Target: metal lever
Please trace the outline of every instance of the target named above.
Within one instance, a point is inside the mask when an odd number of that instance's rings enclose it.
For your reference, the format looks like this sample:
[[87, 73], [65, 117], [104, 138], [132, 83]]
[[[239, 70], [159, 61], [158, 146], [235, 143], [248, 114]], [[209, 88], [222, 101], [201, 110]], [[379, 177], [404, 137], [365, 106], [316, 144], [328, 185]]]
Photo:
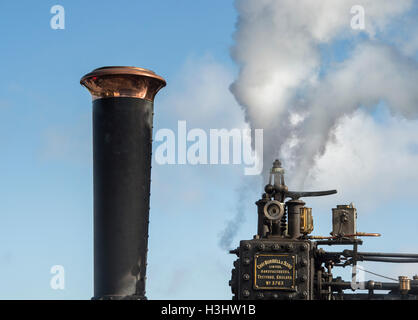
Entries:
[[308, 191], [303, 192], [297, 191], [288, 191], [288, 188], [285, 183], [284, 175], [285, 171], [281, 166], [281, 162], [277, 159], [276, 159], [273, 164], [270, 174], [269, 181], [265, 188], [266, 193], [274, 197], [278, 201], [283, 203], [287, 197], [293, 200], [297, 200], [302, 197], [309, 197], [324, 196], [333, 194], [337, 193], [337, 190], [315, 191], [310, 192]]
[[334, 194], [338, 193], [337, 192], [337, 190], [328, 190], [326, 191], [319, 191], [307, 192], [303, 192], [289, 191], [285, 192], [286, 196], [292, 198], [292, 200], [297, 200], [302, 197], [309, 197], [324, 196]]

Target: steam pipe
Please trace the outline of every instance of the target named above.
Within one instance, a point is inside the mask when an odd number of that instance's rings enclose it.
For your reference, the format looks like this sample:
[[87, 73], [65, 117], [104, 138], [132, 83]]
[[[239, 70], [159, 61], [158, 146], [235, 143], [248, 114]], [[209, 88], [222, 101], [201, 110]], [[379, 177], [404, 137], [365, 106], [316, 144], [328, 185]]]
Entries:
[[[364, 289], [369, 290], [367, 289], [374, 290], [389, 290], [398, 291], [399, 289], [399, 282], [385, 282], [365, 281], [360, 283], [364, 285]], [[340, 289], [345, 290], [352, 289], [352, 284], [351, 282], [343, 281], [334, 281], [330, 282], [324, 282], [320, 284], [323, 286], [330, 286], [334, 290]], [[418, 284], [413, 282], [411, 282], [410, 286], [412, 291], [413, 290], [418, 289]]]
[[156, 93], [166, 84], [164, 79], [149, 70], [132, 67], [104, 67], [95, 70], [81, 78], [80, 83], [88, 89], [93, 99], [93, 163], [94, 197], [94, 299], [145, 299], [145, 287], [147, 256], [151, 163], [153, 115], [153, 103]]
[[301, 236], [300, 229], [300, 210], [305, 204], [305, 202], [301, 200], [290, 200], [286, 202], [286, 203], [288, 214], [288, 234], [292, 239], [296, 239], [300, 237]]
[[366, 256], [364, 257], [360, 256], [356, 259], [359, 261], [370, 261], [379, 262], [398, 263], [418, 263], [418, 259], [417, 258], [413, 259], [415, 258], [408, 259], [410, 258], [392, 258], [378, 257]]
[[[371, 252], [358, 252], [357, 255], [362, 256], [384, 257], [389, 257], [408, 258], [417, 258], [418, 260], [418, 254], [402, 253], [391, 253]], [[350, 256], [354, 253], [350, 250], [344, 250], [343, 253], [346, 256]]]

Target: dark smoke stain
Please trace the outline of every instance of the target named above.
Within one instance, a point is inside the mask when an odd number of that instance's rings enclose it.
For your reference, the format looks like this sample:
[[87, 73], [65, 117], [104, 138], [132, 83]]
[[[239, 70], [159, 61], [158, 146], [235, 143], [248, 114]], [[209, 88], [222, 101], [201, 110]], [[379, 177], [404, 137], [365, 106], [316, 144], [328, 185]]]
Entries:
[[253, 195], [254, 190], [258, 190], [260, 186], [258, 176], [254, 176], [252, 177], [248, 176], [243, 179], [243, 183], [241, 185], [236, 191], [238, 196], [237, 195], [236, 209], [233, 218], [227, 221], [226, 225], [224, 229], [220, 234], [219, 245], [223, 250], [228, 250], [232, 249], [232, 243], [238, 232], [246, 220], [246, 213], [252, 209], [256, 210], [252, 206], [254, 203], [251, 198]]

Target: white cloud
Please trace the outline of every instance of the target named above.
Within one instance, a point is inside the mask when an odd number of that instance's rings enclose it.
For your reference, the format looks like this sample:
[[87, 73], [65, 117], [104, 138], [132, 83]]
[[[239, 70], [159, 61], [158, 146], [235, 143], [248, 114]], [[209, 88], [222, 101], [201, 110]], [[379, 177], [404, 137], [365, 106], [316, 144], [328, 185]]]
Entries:
[[418, 145], [418, 120], [411, 121], [406, 119], [387, 116], [379, 123], [369, 114], [363, 110], [359, 110], [352, 115], [344, 117], [339, 123], [335, 131], [333, 140], [328, 143], [324, 154], [319, 157], [307, 181], [306, 188], [313, 189], [336, 188], [339, 192], [338, 196], [323, 200], [323, 204], [348, 203], [353, 201], [362, 212], [373, 211], [376, 207], [391, 203], [397, 199], [418, 198], [418, 172], [415, 168], [418, 161], [418, 153], [414, 150]]
[[55, 161], [85, 165], [90, 165], [92, 161], [91, 124], [91, 116], [85, 114], [74, 123], [50, 126], [43, 131], [43, 139], [40, 154], [41, 159], [48, 162]]
[[167, 90], [166, 97], [159, 102], [156, 112], [163, 112], [167, 114], [174, 125], [177, 126], [177, 120], [186, 120], [188, 128], [245, 128], [249, 126], [244, 122], [243, 112], [228, 89], [229, 85], [233, 80], [233, 72], [226, 66], [218, 62], [208, 54], [203, 57], [190, 57], [180, 69], [177, 76], [173, 79], [170, 79], [170, 83], [165, 90]]

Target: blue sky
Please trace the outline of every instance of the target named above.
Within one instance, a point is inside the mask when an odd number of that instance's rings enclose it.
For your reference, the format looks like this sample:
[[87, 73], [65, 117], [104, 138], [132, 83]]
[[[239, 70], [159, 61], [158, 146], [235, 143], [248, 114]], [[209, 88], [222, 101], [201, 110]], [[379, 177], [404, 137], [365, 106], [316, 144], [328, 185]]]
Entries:
[[[189, 57], [209, 54], [225, 64], [231, 63], [228, 52], [235, 16], [232, 4], [225, 1], [124, 1], [114, 2], [92, 1], [2, 1], [0, 5], [0, 27], [2, 39], [1, 59], [2, 63], [0, 110], [2, 121], [0, 142], [2, 149], [0, 190], [2, 197], [0, 208], [2, 218], [0, 258], [0, 298], [76, 298], [89, 299], [92, 295], [92, 174], [91, 151], [91, 102], [89, 93], [78, 84], [81, 76], [97, 67], [108, 65], [131, 65], [149, 68], [162, 75], [170, 85]], [[66, 271], [66, 290], [53, 291], [49, 285], [51, 265], [62, 264]], [[50, 8], [57, 3], [65, 7], [66, 30], [51, 30], [50, 25]], [[155, 128], [163, 121], [160, 107], [156, 101]], [[167, 91], [163, 89], [157, 99], [163, 99]], [[160, 222], [163, 230], [173, 226]], [[154, 233], [150, 241], [158, 239]], [[159, 239], [164, 242], [164, 231]]]
[[[244, 115], [228, 88], [239, 70], [230, 56], [237, 14], [232, 1], [219, 0], [143, 1], [18, 1], [0, 2], [1, 69], [0, 86], [0, 218], [0, 299], [89, 299], [93, 293], [93, 275], [91, 102], [89, 93], [79, 85], [80, 77], [98, 67], [112, 65], [138, 66], [153, 70], [167, 80], [167, 87], [161, 90], [155, 101], [154, 133], [160, 128], [177, 129], [177, 120], [186, 120], [190, 128], [231, 128], [244, 126]], [[233, 244], [237, 246], [239, 239], [252, 238], [256, 228], [255, 202], [261, 194], [261, 180], [257, 177], [245, 177], [241, 165], [211, 166], [172, 165], [160, 166], [153, 161], [147, 294], [150, 299], [227, 299], [231, 297], [228, 285], [233, 258], [219, 246], [219, 240], [227, 222], [235, 217], [237, 209], [242, 210]], [[349, 196], [362, 196], [359, 205], [370, 203], [368, 214], [359, 214], [361, 231], [386, 233], [383, 240], [371, 240], [368, 249], [418, 251], [418, 242], [414, 233], [418, 224], [416, 213], [412, 213], [413, 197], [418, 195], [411, 191], [379, 204], [379, 194], [360, 192], [350, 183]], [[406, 143], [417, 141], [417, 122], [408, 122], [405, 129], [383, 108], [362, 120], [368, 123], [378, 142], [387, 120], [399, 134], [407, 133]], [[321, 48], [324, 59], [324, 73], [329, 62], [345, 59], [350, 44], [361, 42], [364, 36], [353, 39], [344, 39]], [[325, 201], [315, 200], [310, 205], [328, 211], [319, 215], [316, 233], [326, 235], [330, 230], [330, 208], [339, 202], [357, 201], [345, 195]], [[60, 3], [65, 9], [65, 30], [50, 29], [50, 7]], [[61, 264], [65, 269], [65, 290], [50, 289], [50, 267]], [[417, 175], [403, 185], [415, 191], [418, 185]], [[396, 33], [380, 34], [387, 42], [396, 40]], [[321, 182], [331, 188], [337, 187], [329, 177]], [[405, 219], [395, 220], [393, 211], [405, 213]], [[365, 189], [370, 185], [370, 180], [365, 179]], [[249, 184], [244, 194], [238, 195]], [[411, 153], [417, 152], [411, 144]]]

